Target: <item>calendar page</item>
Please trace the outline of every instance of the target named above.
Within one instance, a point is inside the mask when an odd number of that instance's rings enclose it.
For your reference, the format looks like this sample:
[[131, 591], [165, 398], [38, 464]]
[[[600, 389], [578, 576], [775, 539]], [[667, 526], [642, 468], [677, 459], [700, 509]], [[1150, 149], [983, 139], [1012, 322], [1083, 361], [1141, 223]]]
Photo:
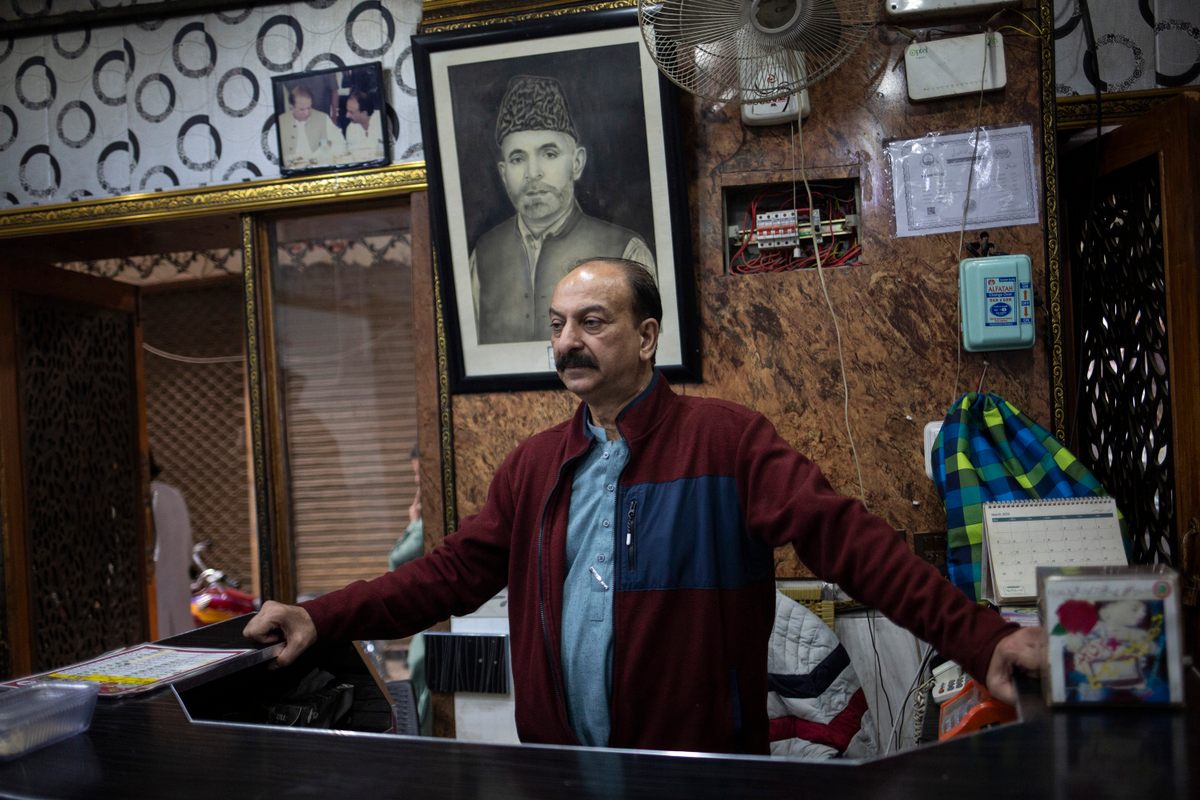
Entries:
[[998, 604], [1033, 604], [1037, 598], [1036, 567], [1041, 566], [1120, 566], [1128, 563], [1115, 501], [1110, 496], [1046, 500], [1015, 501], [984, 504], [981, 576], [984, 597]]

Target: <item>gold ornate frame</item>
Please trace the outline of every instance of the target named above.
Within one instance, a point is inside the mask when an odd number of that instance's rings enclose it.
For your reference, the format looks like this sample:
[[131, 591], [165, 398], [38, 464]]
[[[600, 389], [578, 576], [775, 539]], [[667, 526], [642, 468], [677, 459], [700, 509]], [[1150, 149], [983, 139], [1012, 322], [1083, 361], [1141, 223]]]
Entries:
[[[1104, 94], [1101, 99], [1104, 123], [1123, 123], [1138, 117], [1154, 107], [1166, 102], [1187, 89], [1195, 89], [1195, 85], [1182, 87]], [[1073, 130], [1093, 127], [1096, 119], [1096, 99], [1094, 95], [1057, 97], [1057, 117], [1059, 130]]]
[[246, 213], [317, 204], [345, 198], [366, 199], [423, 190], [427, 187], [424, 162], [414, 162], [378, 168], [284, 179], [265, 180], [197, 189], [183, 189], [0, 211], [0, 238], [88, 229], [113, 225], [172, 220], [227, 213]]
[[1039, 36], [1040, 96], [1042, 116], [1042, 155], [1045, 208], [1046, 307], [1048, 312], [1049, 330], [1046, 344], [1050, 376], [1052, 431], [1060, 441], [1066, 441], [1066, 414], [1064, 354], [1064, 313], [1062, 289], [1062, 254], [1060, 228], [1057, 153], [1058, 100], [1056, 94], [1054, 46], [1054, 0], [1038, 0], [1038, 20], [1042, 30]]

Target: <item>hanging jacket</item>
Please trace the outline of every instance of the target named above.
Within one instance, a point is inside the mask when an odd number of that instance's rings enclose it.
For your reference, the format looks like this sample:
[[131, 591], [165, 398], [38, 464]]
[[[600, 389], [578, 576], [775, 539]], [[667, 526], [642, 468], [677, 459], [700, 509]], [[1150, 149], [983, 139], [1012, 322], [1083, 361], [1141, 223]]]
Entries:
[[[616, 423], [631, 452], [619, 482], [615, 553], [610, 746], [718, 752], [768, 753], [767, 648], [774, 612], [773, 548], [792, 543], [800, 559], [822, 578], [837, 582], [855, 598], [876, 607], [982, 679], [997, 641], [1016, 627], [964, 598], [927, 563], [912, 554], [901, 535], [857, 501], [835, 493], [817, 467], [786, 443], [762, 415], [727, 401], [677, 396], [657, 373], [649, 387], [623, 410]], [[411, 634], [449, 616], [469, 613], [508, 584], [510, 636], [517, 728], [523, 742], [577, 744], [567, 717], [559, 652], [567, 523], [573, 471], [593, 441], [585, 429], [587, 408], [581, 404], [572, 419], [527, 439], [506, 457], [491, 483], [484, 506], [429, 555], [369, 582], [358, 582], [305, 604], [322, 639], [387, 638]]]

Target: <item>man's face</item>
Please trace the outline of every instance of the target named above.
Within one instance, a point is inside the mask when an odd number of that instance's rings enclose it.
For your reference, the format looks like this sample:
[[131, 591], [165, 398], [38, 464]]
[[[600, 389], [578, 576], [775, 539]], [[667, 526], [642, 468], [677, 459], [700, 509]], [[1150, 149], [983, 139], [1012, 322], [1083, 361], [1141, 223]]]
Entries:
[[312, 98], [305, 95], [295, 95], [292, 107], [292, 116], [298, 121], [303, 122], [307, 120], [311, 114], [312, 106], [313, 103]]
[[592, 263], [578, 267], [560, 281], [551, 300], [550, 318], [551, 338], [557, 371], [566, 388], [590, 404], [622, 403], [632, 398], [641, 388], [650, 368], [657, 343], [659, 324], [652, 319], [636, 321], [632, 309], [632, 293], [622, 269], [606, 263]]
[[346, 103], [346, 115], [351, 121], [365, 126], [367, 123], [367, 115], [362, 111], [356, 98], [350, 97]]
[[582, 173], [586, 160], [586, 150], [577, 145], [570, 135], [555, 131], [535, 131], [516, 131], [506, 135], [501, 143], [501, 159], [498, 164], [500, 174], [510, 199], [525, 223], [534, 229], [551, 223], [573, 201], [573, 185]]

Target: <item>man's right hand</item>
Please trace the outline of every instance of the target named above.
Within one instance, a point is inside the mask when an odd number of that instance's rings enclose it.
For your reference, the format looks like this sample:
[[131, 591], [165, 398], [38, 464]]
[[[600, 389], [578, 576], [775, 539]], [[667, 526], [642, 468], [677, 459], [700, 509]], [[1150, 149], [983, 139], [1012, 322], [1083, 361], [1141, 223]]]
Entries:
[[246, 626], [243, 631], [243, 636], [263, 644], [273, 644], [282, 641], [284, 646], [277, 656], [276, 662], [279, 667], [288, 666], [298, 658], [300, 654], [316, 641], [317, 633], [314, 623], [306, 610], [299, 606], [287, 605], [274, 601], [267, 601]]

